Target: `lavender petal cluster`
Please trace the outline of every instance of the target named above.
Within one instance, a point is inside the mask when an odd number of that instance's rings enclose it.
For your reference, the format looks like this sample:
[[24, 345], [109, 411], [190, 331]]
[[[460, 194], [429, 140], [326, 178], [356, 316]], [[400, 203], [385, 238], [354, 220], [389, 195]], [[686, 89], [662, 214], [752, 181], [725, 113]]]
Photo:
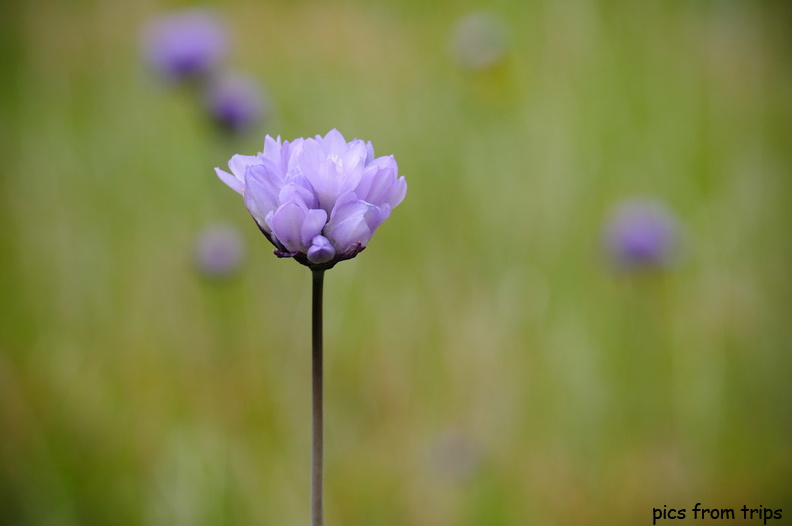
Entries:
[[258, 88], [250, 78], [239, 75], [227, 75], [217, 80], [208, 88], [205, 102], [210, 116], [215, 123], [222, 128], [232, 132], [240, 131], [251, 128], [261, 117], [265, 112], [265, 104], [260, 95]]
[[450, 35], [449, 44], [449, 50], [452, 57], [460, 68], [471, 71], [487, 69], [493, 67], [502, 61], [508, 52], [508, 34], [504, 20], [494, 13], [482, 11], [472, 13], [460, 19], [455, 25]]
[[159, 76], [173, 84], [184, 83], [195, 89], [202, 96], [201, 107], [221, 132], [240, 133], [253, 127], [265, 114], [265, 102], [259, 88], [250, 77], [228, 72], [223, 65], [230, 45], [228, 30], [220, 17], [211, 10], [191, 8], [172, 12], [154, 19], [145, 26], [142, 37], [145, 57], [149, 65]]
[[228, 47], [228, 37], [226, 29], [219, 19], [212, 12], [198, 9], [188, 9], [157, 18], [145, 26], [143, 38], [144, 52], [149, 65], [166, 79], [178, 81], [190, 78], [199, 78], [209, 74], [218, 67], [225, 57]]
[[212, 278], [222, 278], [230, 276], [239, 270], [245, 258], [246, 250], [243, 238], [235, 228], [229, 225], [215, 224], [205, 228], [198, 234], [195, 245], [195, 259], [198, 269], [204, 276]]
[[655, 200], [644, 198], [635, 198], [619, 203], [614, 209], [605, 230], [605, 243], [612, 259], [618, 267], [626, 270], [649, 269], [657, 269], [667, 267], [673, 262], [679, 244], [679, 227], [675, 218], [665, 205]]
[[391, 212], [405, 197], [407, 185], [403, 176], [399, 178], [397, 163], [392, 155], [375, 157], [372, 144], [358, 139], [347, 142], [341, 133], [334, 129], [323, 137], [299, 138], [291, 142], [266, 136], [263, 151], [254, 156], [234, 155], [228, 163], [231, 174], [216, 167], [216, 172], [222, 181], [243, 196], [245, 205], [263, 233], [276, 247], [275, 254], [281, 257], [291, 257], [313, 269], [328, 269], [340, 261], [352, 258], [365, 248], [376, 230], [389, 216]]

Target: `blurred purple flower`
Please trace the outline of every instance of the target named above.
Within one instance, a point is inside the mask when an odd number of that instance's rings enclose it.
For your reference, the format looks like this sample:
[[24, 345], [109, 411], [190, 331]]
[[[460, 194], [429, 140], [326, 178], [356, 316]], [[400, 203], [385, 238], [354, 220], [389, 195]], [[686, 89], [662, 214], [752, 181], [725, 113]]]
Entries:
[[263, 116], [265, 109], [265, 103], [262, 95], [257, 85], [249, 78], [236, 75], [226, 75], [214, 81], [208, 88], [206, 99], [207, 110], [214, 122], [224, 129], [231, 132], [239, 132], [250, 128]]
[[145, 56], [150, 66], [165, 78], [171, 80], [179, 80], [200, 77], [215, 69], [225, 56], [228, 46], [228, 37], [226, 29], [217, 16], [210, 11], [197, 9], [188, 9], [169, 14], [151, 21], [143, 30], [143, 44]]
[[605, 243], [611, 257], [618, 267], [625, 269], [654, 268], [664, 268], [672, 263], [678, 247], [679, 237], [679, 227], [673, 215], [662, 203], [649, 199], [630, 199], [619, 204], [614, 210], [605, 232]]
[[492, 13], [484, 12], [474, 12], [460, 19], [455, 25], [452, 31], [449, 44], [452, 57], [462, 69], [476, 70], [485, 69], [495, 65], [505, 57], [507, 46], [507, 34], [506, 25], [500, 17]]
[[448, 482], [461, 483], [471, 478], [482, 467], [484, 452], [480, 444], [472, 436], [459, 431], [449, 430], [435, 437], [427, 452], [428, 456], [426, 465], [432, 469], [436, 475]]
[[299, 138], [291, 142], [266, 136], [263, 151], [255, 156], [234, 155], [229, 162], [231, 173], [215, 168], [221, 180], [244, 197], [244, 203], [263, 233], [278, 248], [274, 253], [280, 257], [291, 257], [315, 270], [330, 268], [338, 262], [353, 257], [365, 248], [377, 228], [406, 195], [406, 180], [399, 176], [396, 161], [392, 155], [375, 158], [371, 143], [356, 139], [348, 143], [341, 133], [333, 129], [325, 137]]
[[210, 277], [224, 277], [232, 274], [239, 269], [245, 257], [246, 250], [242, 237], [236, 229], [227, 225], [218, 224], [210, 226], [201, 231], [197, 238], [195, 248], [196, 264], [202, 273]]

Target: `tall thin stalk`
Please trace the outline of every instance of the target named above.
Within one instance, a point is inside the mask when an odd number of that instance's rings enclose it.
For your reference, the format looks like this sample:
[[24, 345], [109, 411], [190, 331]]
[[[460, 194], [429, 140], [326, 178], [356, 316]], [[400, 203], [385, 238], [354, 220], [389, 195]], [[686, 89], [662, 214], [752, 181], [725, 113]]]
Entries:
[[312, 447], [311, 506], [312, 526], [323, 526], [323, 368], [323, 339], [322, 332], [323, 318], [322, 311], [324, 270], [313, 270], [312, 303]]

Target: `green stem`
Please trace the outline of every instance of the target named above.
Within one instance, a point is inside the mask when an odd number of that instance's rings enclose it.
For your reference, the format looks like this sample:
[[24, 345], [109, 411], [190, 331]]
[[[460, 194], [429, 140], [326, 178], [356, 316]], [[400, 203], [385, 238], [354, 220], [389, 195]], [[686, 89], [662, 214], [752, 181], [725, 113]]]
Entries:
[[312, 459], [311, 504], [312, 526], [323, 526], [323, 383], [322, 314], [324, 270], [313, 270], [312, 305], [312, 442]]

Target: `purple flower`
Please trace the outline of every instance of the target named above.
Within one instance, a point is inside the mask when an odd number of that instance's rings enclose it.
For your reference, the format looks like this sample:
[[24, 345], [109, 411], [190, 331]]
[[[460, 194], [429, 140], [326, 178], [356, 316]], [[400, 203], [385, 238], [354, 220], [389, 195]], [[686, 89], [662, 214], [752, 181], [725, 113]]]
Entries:
[[433, 469], [436, 475], [448, 482], [461, 483], [471, 478], [482, 466], [484, 459], [481, 444], [471, 436], [460, 431], [449, 430], [434, 438], [428, 450], [427, 466]]
[[245, 245], [241, 236], [235, 228], [225, 225], [218, 225], [208, 227], [200, 232], [196, 241], [195, 252], [196, 262], [199, 270], [206, 276], [218, 278], [230, 275], [237, 271], [245, 258]]
[[244, 197], [244, 203], [263, 233], [278, 249], [274, 252], [280, 257], [291, 257], [315, 270], [330, 268], [338, 262], [353, 257], [365, 248], [377, 228], [403, 199], [406, 192], [406, 180], [398, 175], [397, 164], [392, 155], [375, 158], [371, 143], [356, 139], [348, 143], [341, 133], [334, 129], [324, 137], [300, 138], [291, 142], [266, 136], [263, 151], [255, 156], [234, 155], [229, 162], [231, 173], [215, 168], [221, 180]]
[[482, 70], [492, 67], [501, 61], [506, 54], [508, 43], [506, 26], [502, 19], [493, 13], [485, 12], [474, 12], [462, 18], [457, 22], [452, 31], [449, 44], [452, 57], [462, 69], [473, 70]]
[[214, 81], [208, 89], [206, 100], [207, 110], [214, 121], [225, 130], [232, 132], [244, 131], [252, 126], [261, 118], [264, 111], [264, 101], [258, 88], [250, 78], [234, 75], [226, 75]]
[[620, 203], [614, 210], [605, 232], [605, 242], [611, 257], [618, 266], [625, 269], [654, 268], [664, 268], [672, 263], [678, 246], [679, 232], [677, 223], [670, 211], [662, 203], [649, 199], [632, 199]]
[[228, 40], [226, 29], [220, 21], [212, 12], [198, 9], [189, 9], [172, 13], [152, 21], [145, 28], [143, 34], [144, 53], [148, 62], [153, 69], [169, 80], [180, 80], [203, 76], [215, 69], [227, 52]]

